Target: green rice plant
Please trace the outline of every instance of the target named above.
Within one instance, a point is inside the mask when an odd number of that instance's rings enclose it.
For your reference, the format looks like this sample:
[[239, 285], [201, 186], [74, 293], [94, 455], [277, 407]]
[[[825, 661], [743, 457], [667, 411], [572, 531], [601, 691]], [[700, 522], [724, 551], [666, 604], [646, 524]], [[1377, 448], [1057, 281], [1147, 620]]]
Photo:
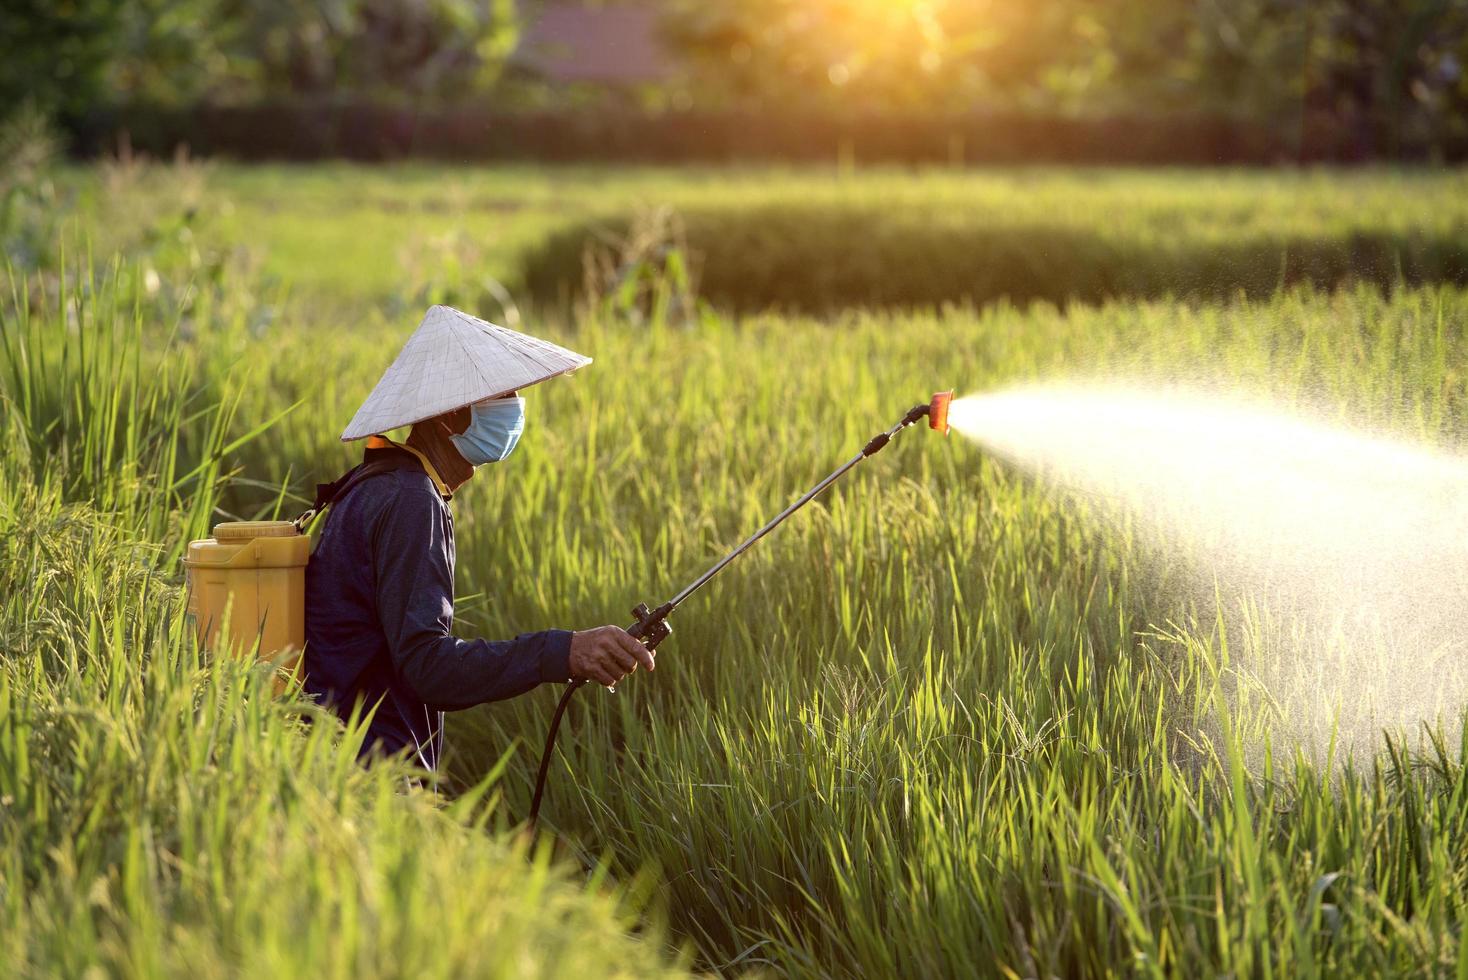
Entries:
[[[0, 395], [8, 404], [28, 469], [39, 479], [57, 482], [67, 500], [85, 501], [155, 541], [171, 540], [173, 547], [164, 557], [177, 558], [187, 535], [205, 531], [225, 457], [269, 427], [284, 411], [256, 422], [239, 434], [232, 433], [237, 397], [219, 391], [219, 379], [198, 381], [195, 358], [176, 344], [177, 322], [170, 327], [157, 323], [158, 308], [146, 303], [136, 277], [124, 277], [118, 265], [100, 275], [89, 265], [68, 273], [64, 265], [51, 293], [11, 277], [10, 301], [0, 306]], [[154, 333], [165, 334], [159, 349], [150, 349]]]
[[[1130, 537], [1087, 505], [993, 464], [970, 447], [915, 434], [870, 464], [679, 611], [658, 672], [577, 706], [544, 818], [595, 857], [609, 844], [624, 873], [650, 865], [664, 875], [674, 929], [695, 939], [709, 967], [766, 965], [803, 975], [1184, 973], [1432, 970], [1455, 955], [1456, 898], [1441, 892], [1430, 919], [1417, 919], [1415, 894], [1465, 873], [1452, 848], [1462, 746], [1438, 744], [1446, 780], [1422, 778], [1415, 750], [1345, 770], [1271, 741], [1270, 705], [1233, 644], [1251, 628], [1243, 611], [1178, 601], [1176, 556]], [[459, 498], [461, 575], [487, 594], [469, 622], [492, 635], [558, 622], [585, 623], [667, 595], [905, 406], [936, 386], [998, 387], [1015, 379], [1111, 376], [1247, 390], [1454, 447], [1464, 382], [1450, 365], [1468, 324], [1464, 293], [1450, 289], [1385, 295], [1360, 288], [1334, 296], [1295, 290], [1262, 304], [1115, 303], [1098, 308], [847, 317], [835, 346], [826, 323], [773, 318], [627, 336], [584, 322], [578, 339], [605, 366], [644, 357], [678, 367], [644, 390], [596, 369], [531, 397], [541, 427], [527, 435], [524, 461], [481, 475]], [[550, 706], [545, 698], [473, 712], [451, 734], [464, 780], [517, 741], [536, 746]], [[1361, 837], [1426, 798], [1447, 809], [1430, 831], [1442, 859], [1402, 868], [1420, 843], [1384, 828], [1367, 848]], [[532, 756], [506, 770], [509, 812], [525, 812]], [[1331, 817], [1299, 825], [1298, 808], [1324, 809]]]
[[361, 727], [343, 731], [331, 716], [308, 705], [271, 698], [271, 671], [228, 659], [202, 660], [182, 630], [178, 592], [149, 569], [152, 549], [87, 507], [8, 481], [0, 524], [0, 788], [0, 970], [11, 976], [83, 975], [90, 969], [123, 976], [485, 976], [564, 975], [588, 970], [637, 977], [670, 973], [656, 942], [626, 937], [643, 883], [573, 882], [543, 847], [483, 832], [495, 798], [486, 780], [449, 805], [426, 790], [405, 790], [412, 772], [395, 764], [364, 770], [354, 761]]
[[572, 878], [546, 847], [487, 830], [497, 804], [493, 769], [451, 802], [399, 763], [364, 769], [355, 761], [363, 731], [306, 702], [273, 698], [270, 668], [201, 654], [186, 626], [172, 555], [210, 517], [224, 459], [271, 422], [250, 422], [231, 432], [230, 377], [199, 382], [185, 353], [166, 345], [152, 364], [140, 307], [90, 306], [94, 285], [70, 280], [61, 290], [63, 313], [41, 315], [20, 296], [6, 318], [0, 429], [15, 451], [0, 456], [0, 973], [16, 977], [71, 976], [511, 976], [598, 973], [636, 977], [678, 974], [677, 958], [661, 944], [656, 921], [639, 917], [648, 882]]
[[[1087, 499], [989, 459], [972, 444], [911, 431], [679, 609], [655, 674], [579, 698], [563, 737], [542, 822], [585, 879], [556, 864], [566, 916], [499, 943], [544, 972], [635, 972], [661, 964], [660, 919], [706, 970], [800, 975], [1440, 975], [1463, 970], [1465, 745], [1437, 729], [1393, 735], [1374, 755], [1288, 741], [1253, 657], [1284, 652], [1257, 608], [1198, 592], [1186, 556]], [[924, 310], [631, 321], [609, 310], [527, 319], [526, 328], [594, 355], [594, 367], [528, 392], [532, 423], [512, 461], [482, 470], [456, 498], [460, 629], [470, 636], [624, 620], [633, 602], [661, 600], [935, 387], [976, 391], [1035, 381], [1109, 378], [1255, 394], [1303, 411], [1461, 452], [1468, 291], [1393, 275], [1324, 292], [1304, 286], [1097, 302], [947, 303]], [[348, 735], [299, 721], [311, 708], [259, 699], [255, 674], [190, 659], [157, 581], [97, 569], [63, 576], [64, 557], [8, 542], [2, 554], [29, 555], [4, 584], [6, 644], [30, 637], [9, 692], [34, 676], [68, 678], [53, 708], [0, 711], [24, 736], [0, 737], [0, 770], [99, 751], [98, 767], [61, 763], [0, 790], [27, 800], [26, 836], [3, 841], [7, 884], [35, 872], [48, 900], [32, 907], [4, 886], [4, 951], [47, 950], [30, 969], [98, 962], [137, 972], [326, 970], [495, 972], [452, 943], [434, 960], [425, 922], [446, 917], [482, 950], [508, 910], [479, 920], [442, 898], [450, 886], [514, 900], [531, 881], [515, 833], [555, 690], [453, 716], [442, 809], [396, 791], [403, 771], [355, 769]], [[391, 309], [394, 251], [407, 229], [483, 235], [485, 268], [502, 277], [554, 229], [664, 201], [686, 213], [763, 214], [790, 203], [837, 215], [876, 213], [909, 231], [938, 214], [963, 229], [1026, 227], [1040, 217], [1122, 254], [1151, 256], [1138, 281], [1191, 255], [1226, 270], [1241, 242], [1381, 237], [1456, 242], [1463, 222], [1460, 173], [870, 173], [835, 182], [812, 172], [378, 169], [224, 168], [210, 177], [236, 207], [210, 233], [270, 250], [268, 271], [298, 276], [296, 302], [259, 332], [219, 315], [166, 348], [145, 317], [141, 343], [233, 411], [216, 439], [214, 415], [176, 415], [179, 444], [237, 477], [214, 502], [192, 483], [167, 507], [272, 514], [354, 461], [336, 437], [413, 324]], [[0, 366], [34, 380], [20, 430], [42, 434], [8, 481], [43, 502], [0, 491], [0, 516], [52, 512], [80, 521], [93, 491], [60, 478], [84, 465], [39, 422], [68, 412], [48, 378], [80, 378], [79, 351], [29, 375], [30, 349], [65, 350], [60, 317]], [[75, 825], [122, 826], [75, 772], [116, 770], [125, 812], [147, 814], [152, 838], [99, 835], [78, 868], [118, 869], [116, 890], [36, 856]], [[180, 758], [155, 785], [127, 748], [190, 718], [174, 678], [212, 707], [208, 732], [158, 739]], [[157, 696], [124, 698], [106, 723], [83, 727], [61, 706], [129, 690], [121, 651], [148, 651]], [[77, 556], [178, 545], [165, 520], [141, 534], [88, 533]], [[258, 894], [293, 897], [303, 880], [321, 900], [287, 910], [312, 939], [292, 946]], [[148, 897], [120, 905], [125, 868], [152, 868]], [[650, 900], [651, 939], [619, 937], [640, 897]], [[585, 914], [599, 921], [590, 961], [570, 949]], [[792, 283], [822, 277], [803, 244], [789, 266]], [[1091, 272], [1052, 266], [1055, 297]], [[108, 597], [153, 593], [160, 602], [146, 613]], [[239, 863], [222, 831], [243, 812]], [[237, 440], [299, 401], [302, 405], [244, 443]], [[320, 939], [340, 921], [355, 941]]]

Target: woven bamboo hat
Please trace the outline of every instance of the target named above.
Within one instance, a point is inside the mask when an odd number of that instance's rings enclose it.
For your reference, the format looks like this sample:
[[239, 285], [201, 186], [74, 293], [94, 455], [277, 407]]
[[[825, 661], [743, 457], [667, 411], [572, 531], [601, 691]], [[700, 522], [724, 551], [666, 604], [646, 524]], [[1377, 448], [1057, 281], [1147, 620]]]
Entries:
[[433, 306], [354, 416], [341, 437], [344, 443], [389, 431], [565, 374], [591, 363], [592, 359], [548, 342], [488, 322], [447, 306]]

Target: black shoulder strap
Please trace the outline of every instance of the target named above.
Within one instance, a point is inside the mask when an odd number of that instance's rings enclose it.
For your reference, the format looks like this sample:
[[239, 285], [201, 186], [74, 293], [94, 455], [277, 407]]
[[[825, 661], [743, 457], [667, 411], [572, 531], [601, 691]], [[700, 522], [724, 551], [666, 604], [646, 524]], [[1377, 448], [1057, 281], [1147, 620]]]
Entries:
[[348, 490], [369, 477], [388, 472], [399, 468], [396, 462], [388, 460], [379, 460], [359, 464], [331, 483], [317, 484], [315, 500], [310, 508], [293, 521], [299, 533], [304, 533], [316, 516], [346, 494]]

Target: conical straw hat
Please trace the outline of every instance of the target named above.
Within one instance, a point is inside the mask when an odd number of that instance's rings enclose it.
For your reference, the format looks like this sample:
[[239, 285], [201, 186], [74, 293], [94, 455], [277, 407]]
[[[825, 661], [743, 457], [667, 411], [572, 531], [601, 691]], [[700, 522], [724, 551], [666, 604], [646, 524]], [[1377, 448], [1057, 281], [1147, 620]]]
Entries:
[[590, 364], [592, 359], [548, 342], [501, 327], [446, 306], [433, 306], [340, 436], [344, 443], [409, 425], [479, 401], [532, 385]]

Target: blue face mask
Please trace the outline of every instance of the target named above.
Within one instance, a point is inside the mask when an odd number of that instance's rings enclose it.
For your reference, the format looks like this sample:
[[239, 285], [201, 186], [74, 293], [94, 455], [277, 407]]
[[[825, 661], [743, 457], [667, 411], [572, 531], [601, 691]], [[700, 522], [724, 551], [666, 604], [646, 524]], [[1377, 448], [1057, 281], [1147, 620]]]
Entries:
[[525, 422], [525, 402], [523, 397], [508, 397], [477, 403], [471, 406], [471, 420], [464, 433], [452, 435], [451, 440], [465, 460], [475, 466], [504, 460], [512, 452], [524, 430]]

